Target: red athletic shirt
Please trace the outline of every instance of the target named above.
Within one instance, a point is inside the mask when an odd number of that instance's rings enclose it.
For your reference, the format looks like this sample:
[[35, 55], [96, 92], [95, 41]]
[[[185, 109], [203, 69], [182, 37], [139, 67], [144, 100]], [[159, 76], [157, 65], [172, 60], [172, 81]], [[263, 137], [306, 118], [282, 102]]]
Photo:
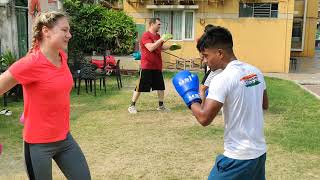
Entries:
[[152, 34], [152, 33], [148, 31], [143, 33], [140, 44], [141, 46], [141, 68], [143, 69], [162, 70], [162, 63], [161, 52], [163, 43], [156, 49], [154, 51], [150, 52], [145, 46], [145, 44], [149, 43], [153, 43], [160, 39], [160, 35], [158, 33], [156, 34]]
[[27, 55], [16, 62], [9, 68], [10, 72], [17, 81], [23, 86], [24, 100], [24, 115], [25, 121], [23, 134], [24, 140], [28, 143], [47, 143], [59, 141], [65, 139], [69, 130], [70, 97], [70, 92], [72, 88], [73, 82], [72, 76], [67, 65], [67, 55], [62, 51], [59, 52], [62, 60], [61, 66], [57, 67], [50, 62], [49, 61], [40, 50], [35, 50], [34, 52]]

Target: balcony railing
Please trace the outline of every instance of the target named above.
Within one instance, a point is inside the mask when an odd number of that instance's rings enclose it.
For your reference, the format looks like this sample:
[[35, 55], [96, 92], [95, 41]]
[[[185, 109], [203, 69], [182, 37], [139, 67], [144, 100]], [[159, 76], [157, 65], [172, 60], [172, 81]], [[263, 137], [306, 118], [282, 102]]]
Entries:
[[224, 0], [127, 0], [128, 3], [131, 4], [152, 5], [199, 5], [201, 3], [206, 3], [210, 5], [211, 4], [218, 3]]
[[193, 0], [155, 0], [153, 1], [154, 5], [195, 5], [195, 2], [197, 1]]
[[130, 3], [149, 4], [147, 5], [195, 5], [197, 1], [200, 2], [204, 2], [208, 0], [126, 0]]

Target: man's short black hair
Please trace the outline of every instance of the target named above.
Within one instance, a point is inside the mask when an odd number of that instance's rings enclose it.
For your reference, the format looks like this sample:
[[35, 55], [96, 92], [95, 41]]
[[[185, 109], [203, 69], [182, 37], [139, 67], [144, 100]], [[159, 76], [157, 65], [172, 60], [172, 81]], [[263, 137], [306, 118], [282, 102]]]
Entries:
[[217, 26], [211, 25], [213, 24], [209, 24], [205, 26], [204, 31], [205, 32], [206, 32], [212, 28]]
[[214, 48], [222, 49], [230, 51], [233, 47], [233, 43], [232, 36], [229, 30], [223, 27], [218, 26], [214, 26], [216, 27], [211, 28], [206, 32], [202, 35], [197, 44], [197, 48], [199, 52], [201, 52], [205, 50], [205, 49]]
[[160, 18], [151, 18], [149, 22], [149, 27], [151, 24], [155, 24], [157, 20], [160, 21]]

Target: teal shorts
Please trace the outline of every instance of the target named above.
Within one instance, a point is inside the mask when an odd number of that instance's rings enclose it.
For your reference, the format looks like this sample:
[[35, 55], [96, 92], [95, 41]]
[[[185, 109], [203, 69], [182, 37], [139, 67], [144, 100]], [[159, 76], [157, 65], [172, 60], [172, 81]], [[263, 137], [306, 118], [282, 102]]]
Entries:
[[266, 153], [255, 159], [245, 160], [240, 160], [229, 158], [223, 155], [218, 155], [216, 159], [215, 164], [209, 175], [208, 180], [265, 180], [265, 169]]

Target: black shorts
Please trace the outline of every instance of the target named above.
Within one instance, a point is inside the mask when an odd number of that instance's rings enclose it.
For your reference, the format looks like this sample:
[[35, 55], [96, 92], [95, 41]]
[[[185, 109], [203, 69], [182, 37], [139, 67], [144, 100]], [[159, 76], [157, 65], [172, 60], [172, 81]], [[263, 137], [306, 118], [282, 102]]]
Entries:
[[205, 74], [201, 82], [201, 83], [203, 86], [205, 82], [209, 75], [211, 71], [212, 70], [208, 70]]
[[153, 90], [165, 90], [165, 86], [163, 77], [162, 72], [161, 70], [154, 70], [142, 69], [140, 73], [140, 75], [137, 86], [136, 85], [135, 91], [140, 92], [150, 92], [151, 88]]

